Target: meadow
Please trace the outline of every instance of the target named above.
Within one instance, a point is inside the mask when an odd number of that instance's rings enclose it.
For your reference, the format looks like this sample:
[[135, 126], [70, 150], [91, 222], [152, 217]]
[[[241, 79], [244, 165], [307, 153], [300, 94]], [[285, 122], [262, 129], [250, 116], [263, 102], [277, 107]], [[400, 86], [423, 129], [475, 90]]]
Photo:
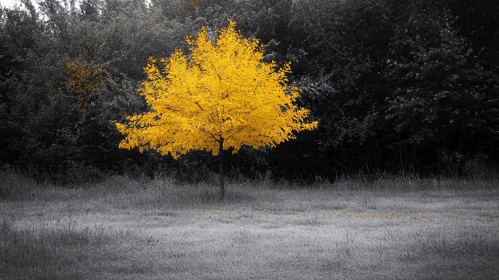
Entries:
[[111, 177], [104, 182], [63, 188], [44, 184], [38, 184], [14, 174], [3, 174], [2, 184], [16, 190], [0, 200], [0, 279], [304, 279], [495, 279], [499, 273], [499, 187], [498, 181], [482, 180], [438, 180], [403, 177], [379, 178], [375, 180], [343, 179], [333, 183], [321, 182], [306, 187], [285, 182], [235, 180], [227, 183], [227, 200], [219, 202], [217, 183], [210, 183], [190, 185], [177, 183], [170, 179], [133, 179], [122, 176]]

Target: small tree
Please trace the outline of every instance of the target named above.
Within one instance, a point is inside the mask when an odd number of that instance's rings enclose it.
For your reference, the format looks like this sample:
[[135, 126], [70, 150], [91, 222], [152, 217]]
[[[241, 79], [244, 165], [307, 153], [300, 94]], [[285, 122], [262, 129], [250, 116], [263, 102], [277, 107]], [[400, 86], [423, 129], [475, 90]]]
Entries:
[[299, 89], [287, 86], [287, 74], [291, 73], [289, 63], [278, 70], [275, 62], [263, 63], [263, 48], [257, 39], [250, 40], [243, 38], [235, 29], [235, 23], [231, 20], [228, 28], [222, 29], [215, 43], [210, 40], [206, 28], [202, 28], [196, 39], [187, 38], [192, 54], [187, 57], [179, 50], [172, 54], [169, 60], [161, 59], [164, 70], [157, 69], [156, 60], [151, 58], [145, 69], [148, 79], [140, 90], [146, 101], [150, 106], [150, 111], [127, 118], [127, 124], [116, 123], [118, 130], [126, 136], [118, 146], [127, 149], [137, 148], [141, 151], [151, 148], [163, 155], [170, 154], [175, 158], [192, 150], [205, 150], [220, 158], [220, 199], [224, 199], [223, 151], [230, 149], [236, 154], [243, 144], [256, 148], [266, 146], [273, 147], [282, 142], [294, 138], [293, 132], [315, 129], [317, 122], [306, 122], [309, 111], [299, 107], [294, 103], [299, 96]]

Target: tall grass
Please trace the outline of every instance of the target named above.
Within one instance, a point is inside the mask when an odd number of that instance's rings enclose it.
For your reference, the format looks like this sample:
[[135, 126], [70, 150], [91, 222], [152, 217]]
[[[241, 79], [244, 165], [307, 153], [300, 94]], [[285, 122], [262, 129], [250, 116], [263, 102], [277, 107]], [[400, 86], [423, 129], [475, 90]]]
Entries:
[[98, 226], [79, 225], [76, 220], [59, 221], [49, 226], [42, 223], [23, 224], [16, 221], [4, 218], [0, 225], [0, 280], [13, 279], [92, 279], [91, 275], [97, 271], [102, 273], [133, 260], [134, 267], [129, 269], [126, 274], [140, 274], [144, 271], [149, 269], [150, 263], [140, 259], [135, 260], [133, 254], [129, 253], [130, 248], [147, 244], [151, 239], [144, 239], [134, 230], [125, 229], [120, 230]]
[[27, 195], [32, 191], [36, 189], [37, 185], [31, 178], [22, 175], [9, 169], [4, 171], [0, 171], [0, 199], [3, 197], [16, 198], [20, 198]]

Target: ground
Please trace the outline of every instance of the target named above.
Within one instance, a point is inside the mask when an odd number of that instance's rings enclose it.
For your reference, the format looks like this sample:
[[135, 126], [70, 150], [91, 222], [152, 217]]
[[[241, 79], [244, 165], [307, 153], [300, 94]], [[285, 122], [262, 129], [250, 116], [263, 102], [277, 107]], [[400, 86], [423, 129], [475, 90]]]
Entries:
[[234, 182], [227, 185], [227, 200], [219, 202], [217, 184], [181, 185], [167, 179], [135, 180], [124, 177], [115, 177], [101, 183], [70, 188], [37, 186], [18, 195], [14, 194], [0, 201], [0, 279], [373, 279], [494, 279], [499, 273], [499, 186], [494, 182], [481, 182], [397, 179], [363, 182], [343, 181], [304, 186], [263, 182]]

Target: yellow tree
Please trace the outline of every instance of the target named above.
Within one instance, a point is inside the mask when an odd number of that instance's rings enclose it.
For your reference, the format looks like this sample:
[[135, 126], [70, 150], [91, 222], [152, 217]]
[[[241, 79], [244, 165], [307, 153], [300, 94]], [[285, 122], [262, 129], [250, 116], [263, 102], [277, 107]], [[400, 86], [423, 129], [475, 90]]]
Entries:
[[230, 149], [235, 153], [244, 145], [253, 147], [274, 146], [295, 137], [292, 133], [307, 130], [312, 130], [317, 126], [317, 122], [306, 122], [309, 111], [294, 104], [299, 95], [299, 89], [287, 86], [288, 80], [287, 75], [291, 72], [289, 63], [278, 69], [275, 62], [263, 63], [263, 47], [257, 39], [249, 40], [244, 38], [235, 29], [235, 23], [230, 21], [228, 28], [221, 30], [216, 42], [209, 39], [206, 28], [202, 28], [197, 37], [187, 39], [191, 55], [186, 57], [179, 49], [167, 59], [160, 59], [164, 69], [160, 70], [157, 66], [157, 61], [151, 58], [144, 70], [148, 77], [140, 91], [151, 108], [148, 112], [128, 117], [126, 124], [116, 124], [118, 130], [126, 136], [118, 146], [127, 149], [137, 148], [141, 151], [148, 149], [155, 150], [163, 155], [170, 154], [175, 158], [192, 150], [205, 150], [220, 158], [220, 198], [224, 199], [223, 151]]

